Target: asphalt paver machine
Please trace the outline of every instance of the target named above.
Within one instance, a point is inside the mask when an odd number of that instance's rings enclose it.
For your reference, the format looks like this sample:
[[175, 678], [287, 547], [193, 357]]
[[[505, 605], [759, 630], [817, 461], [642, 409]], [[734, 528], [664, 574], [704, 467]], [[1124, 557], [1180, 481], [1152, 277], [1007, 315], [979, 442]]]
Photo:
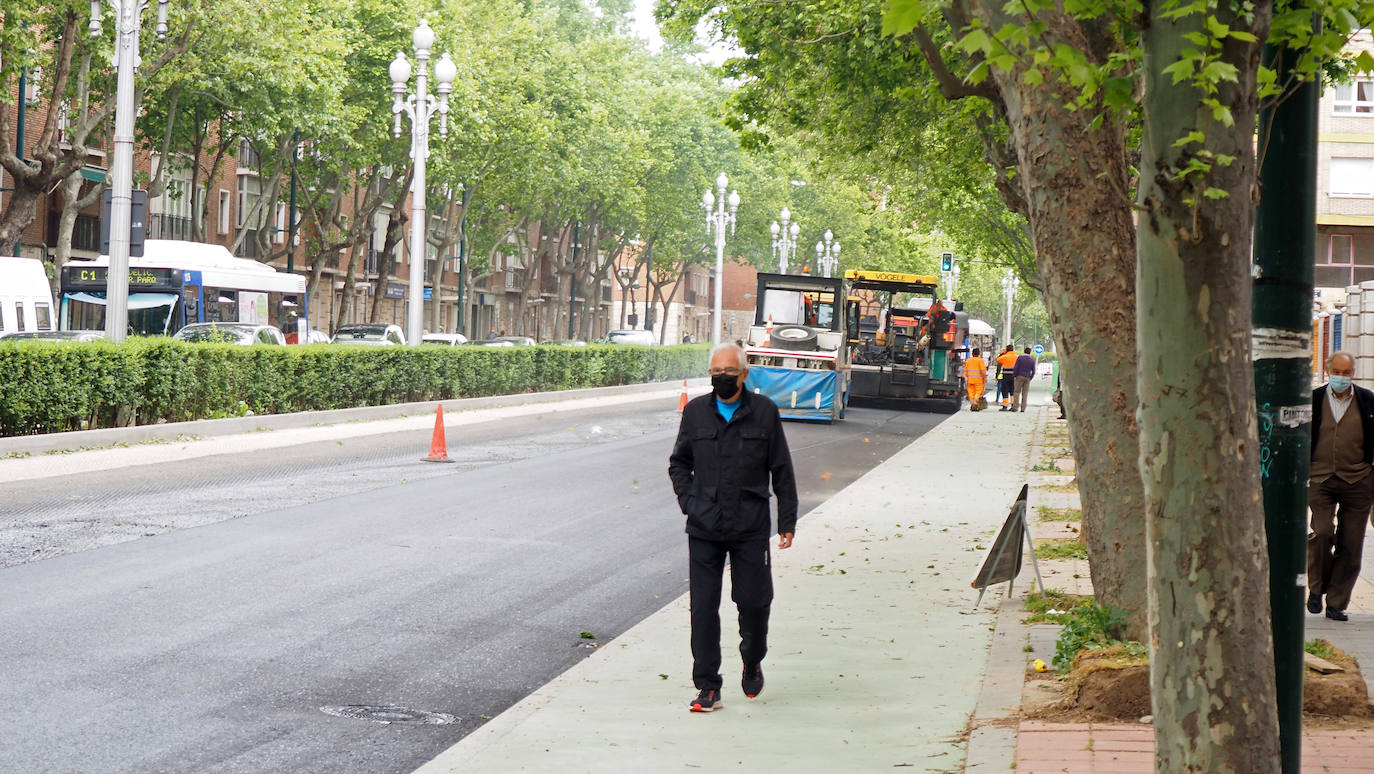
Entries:
[[953, 413], [961, 407], [964, 390], [962, 366], [964, 342], [967, 337], [967, 318], [960, 303], [938, 299], [938, 280], [935, 276], [868, 270], [848, 270], [846, 276], [845, 329], [847, 333], [850, 385], [849, 403], [856, 406], [879, 406]]

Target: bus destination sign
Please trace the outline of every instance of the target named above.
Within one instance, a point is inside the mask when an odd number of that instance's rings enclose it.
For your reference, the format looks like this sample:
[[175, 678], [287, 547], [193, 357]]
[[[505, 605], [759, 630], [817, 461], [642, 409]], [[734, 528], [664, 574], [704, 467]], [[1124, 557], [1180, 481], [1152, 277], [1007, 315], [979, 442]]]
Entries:
[[[155, 287], [162, 288], [177, 287], [180, 274], [176, 269], [158, 268], [146, 268], [130, 267], [129, 272], [129, 288], [144, 288]], [[67, 286], [107, 290], [108, 267], [67, 267]]]

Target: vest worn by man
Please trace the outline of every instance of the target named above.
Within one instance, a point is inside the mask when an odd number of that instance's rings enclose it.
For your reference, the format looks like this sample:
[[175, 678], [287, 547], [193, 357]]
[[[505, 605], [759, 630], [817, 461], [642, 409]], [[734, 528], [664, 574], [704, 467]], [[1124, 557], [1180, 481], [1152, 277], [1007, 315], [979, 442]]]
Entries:
[[1334, 475], [1348, 483], [1357, 483], [1370, 473], [1372, 467], [1363, 460], [1364, 433], [1358, 403], [1352, 395], [1351, 402], [1338, 423], [1335, 419], [1329, 396], [1321, 400], [1322, 421], [1317, 437], [1313, 440], [1314, 452], [1310, 469], [1310, 481], [1322, 482]]

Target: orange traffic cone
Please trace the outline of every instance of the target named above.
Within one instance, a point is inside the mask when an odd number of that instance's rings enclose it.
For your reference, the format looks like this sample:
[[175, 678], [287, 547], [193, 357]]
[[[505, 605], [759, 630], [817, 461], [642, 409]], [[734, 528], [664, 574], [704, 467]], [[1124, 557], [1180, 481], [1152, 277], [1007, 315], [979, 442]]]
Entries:
[[773, 322], [772, 315], [768, 315], [767, 322], [765, 329], [765, 337], [762, 346], [767, 347], [771, 347], [771, 335], [773, 327]]
[[433, 432], [429, 455], [421, 461], [440, 462], [456, 462], [447, 455], [445, 431], [443, 420], [443, 411], [441, 403], [437, 406], [435, 426]]
[[688, 403], [687, 380], [684, 378], [682, 391], [680, 395], [678, 410], [679, 414], [684, 411]]

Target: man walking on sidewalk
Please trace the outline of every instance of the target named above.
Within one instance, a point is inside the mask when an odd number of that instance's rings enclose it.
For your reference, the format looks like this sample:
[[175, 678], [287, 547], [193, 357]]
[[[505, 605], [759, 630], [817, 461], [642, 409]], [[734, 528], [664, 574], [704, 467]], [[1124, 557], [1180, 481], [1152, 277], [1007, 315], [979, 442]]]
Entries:
[[710, 350], [709, 369], [713, 392], [689, 401], [683, 412], [679, 432], [669, 460], [669, 474], [680, 506], [687, 519], [693, 681], [699, 692], [688, 708], [694, 712], [710, 712], [721, 707], [721, 636], [719, 612], [724, 566], [728, 555], [731, 570], [732, 598], [738, 610], [743, 668], [741, 687], [748, 698], [757, 697], [765, 685], [761, 665], [767, 650], [767, 630], [773, 591], [768, 540], [771, 533], [769, 487], [778, 500], [778, 549], [791, 547], [797, 515], [798, 499], [793, 468], [778, 409], [772, 401], [743, 389], [748, 370], [745, 351], [735, 344], [723, 343]]
[[1013, 369], [1015, 396], [1013, 408], [1019, 408], [1019, 412], [1025, 412], [1030, 382], [1034, 377], [1036, 369], [1036, 360], [1031, 354], [1031, 347], [1026, 347], [1022, 355], [1016, 358]]
[[1374, 496], [1374, 475], [1370, 474], [1374, 456], [1374, 392], [1352, 384], [1355, 361], [1349, 353], [1338, 350], [1328, 360], [1329, 383], [1313, 391], [1311, 460], [1308, 495], [1311, 523], [1307, 546], [1308, 612], [1321, 614], [1325, 595], [1326, 617], [1338, 621], [1349, 620], [1345, 611], [1359, 576], [1366, 523]]

